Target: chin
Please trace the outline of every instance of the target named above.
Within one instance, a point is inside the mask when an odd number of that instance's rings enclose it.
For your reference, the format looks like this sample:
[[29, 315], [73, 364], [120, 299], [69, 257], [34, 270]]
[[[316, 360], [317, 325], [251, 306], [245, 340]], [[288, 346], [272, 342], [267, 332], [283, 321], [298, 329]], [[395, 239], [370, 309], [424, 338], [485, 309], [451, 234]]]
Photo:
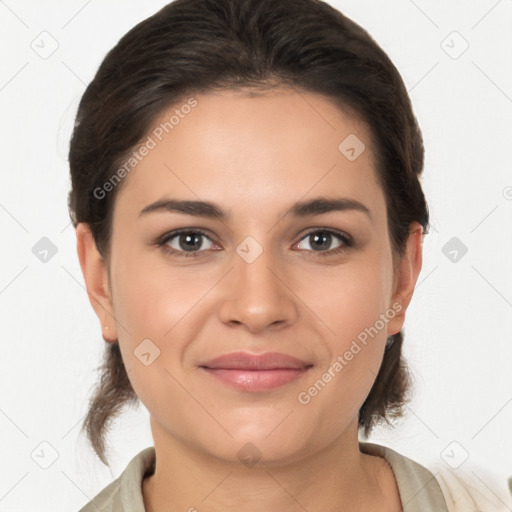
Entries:
[[308, 454], [314, 448], [312, 442], [308, 442], [308, 438], [303, 433], [295, 432], [293, 436], [289, 429], [280, 427], [279, 424], [286, 415], [276, 421], [252, 422], [241, 425], [224, 425], [232, 437], [227, 434], [212, 444], [211, 432], [203, 438], [202, 449], [208, 452], [213, 456], [225, 462], [241, 464], [249, 468], [254, 467], [271, 467], [289, 464], [297, 461]]

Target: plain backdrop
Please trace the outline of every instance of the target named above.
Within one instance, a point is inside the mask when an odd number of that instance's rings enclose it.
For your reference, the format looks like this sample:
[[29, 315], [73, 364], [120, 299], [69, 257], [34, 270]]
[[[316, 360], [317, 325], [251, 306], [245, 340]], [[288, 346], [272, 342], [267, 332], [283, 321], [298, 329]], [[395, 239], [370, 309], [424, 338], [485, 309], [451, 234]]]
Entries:
[[[458, 466], [458, 471], [484, 468], [503, 481], [512, 474], [512, 228], [512, 0], [484, 0], [463, 2], [342, 0], [330, 3], [363, 26], [387, 52], [403, 76], [424, 135], [426, 160], [423, 183], [431, 213], [432, 229], [425, 239], [423, 267], [405, 325], [405, 354], [414, 376], [415, 394], [404, 419], [391, 428], [379, 428], [369, 440], [385, 444], [425, 465], [436, 463]], [[0, 505], [1, 512], [78, 510], [122, 471], [134, 455], [152, 443], [147, 410], [142, 406], [128, 411], [117, 420], [108, 441], [112, 471], [103, 466], [79, 432], [104, 346], [98, 321], [88, 301], [76, 254], [75, 237], [67, 212], [68, 175], [67, 152], [78, 101], [106, 53], [128, 29], [166, 4], [165, 0], [67, 0], [27, 1], [1, 0], [0, 5], [0, 124], [1, 158], [0, 219], [2, 242], [0, 273], [1, 354], [0, 447], [1, 454]], [[50, 248], [46, 260], [41, 262], [40, 247]]]

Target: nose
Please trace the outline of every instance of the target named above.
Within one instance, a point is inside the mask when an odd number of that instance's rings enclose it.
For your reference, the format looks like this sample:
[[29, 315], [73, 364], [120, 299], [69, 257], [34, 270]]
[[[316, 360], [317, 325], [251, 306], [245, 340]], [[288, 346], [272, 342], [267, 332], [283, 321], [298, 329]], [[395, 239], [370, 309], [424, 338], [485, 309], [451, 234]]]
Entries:
[[223, 282], [222, 301], [219, 314], [221, 319], [224, 323], [232, 326], [243, 325], [252, 333], [257, 333], [269, 328], [281, 328], [294, 323], [298, 315], [297, 306], [293, 293], [286, 281], [286, 273], [282, 265], [278, 266], [273, 258], [270, 250], [265, 250], [253, 261], [244, 259], [238, 253], [234, 254], [233, 263], [234, 267]]

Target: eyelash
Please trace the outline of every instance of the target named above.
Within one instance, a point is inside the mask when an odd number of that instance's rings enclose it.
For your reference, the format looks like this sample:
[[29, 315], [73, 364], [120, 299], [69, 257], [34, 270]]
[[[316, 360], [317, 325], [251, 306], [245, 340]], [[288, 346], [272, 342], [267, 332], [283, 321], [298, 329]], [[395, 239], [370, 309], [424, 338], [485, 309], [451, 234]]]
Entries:
[[[156, 245], [166, 253], [180, 257], [199, 257], [206, 251], [202, 250], [193, 252], [179, 251], [172, 248], [167, 245], [171, 240], [182, 234], [198, 234], [202, 235], [215, 243], [206, 232], [198, 228], [193, 229], [189, 228], [185, 228], [180, 230], [176, 230], [165, 234], [156, 241]], [[333, 235], [341, 240], [343, 244], [338, 248], [325, 251], [318, 251], [306, 250], [315, 254], [315, 257], [323, 257], [335, 255], [344, 252], [348, 252], [354, 245], [353, 238], [342, 232], [326, 228], [316, 228], [306, 233], [300, 240], [299, 243], [310, 235], [317, 233], [321, 233]]]

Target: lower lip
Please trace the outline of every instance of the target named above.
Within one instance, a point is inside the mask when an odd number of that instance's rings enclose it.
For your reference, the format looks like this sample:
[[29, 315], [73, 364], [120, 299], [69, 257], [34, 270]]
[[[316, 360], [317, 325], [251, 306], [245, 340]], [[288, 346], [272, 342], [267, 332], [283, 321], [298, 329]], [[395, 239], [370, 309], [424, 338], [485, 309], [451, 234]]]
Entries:
[[202, 367], [202, 369], [225, 384], [237, 389], [250, 392], [259, 392], [274, 389], [298, 379], [308, 371], [309, 367], [302, 369], [284, 369], [262, 370], [222, 369], [215, 369]]

